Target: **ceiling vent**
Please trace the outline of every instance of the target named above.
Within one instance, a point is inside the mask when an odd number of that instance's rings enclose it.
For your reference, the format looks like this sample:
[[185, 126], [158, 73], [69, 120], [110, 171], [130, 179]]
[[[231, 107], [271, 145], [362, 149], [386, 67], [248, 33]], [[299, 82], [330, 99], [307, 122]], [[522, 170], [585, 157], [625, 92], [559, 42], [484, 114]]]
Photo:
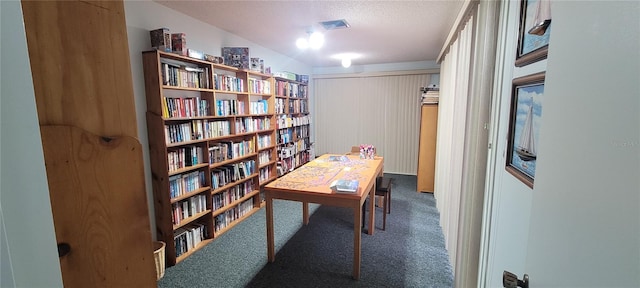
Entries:
[[335, 20], [319, 22], [324, 28], [326, 30], [330, 30], [346, 28], [350, 27], [350, 25], [343, 19], [339, 19], [341, 20]]

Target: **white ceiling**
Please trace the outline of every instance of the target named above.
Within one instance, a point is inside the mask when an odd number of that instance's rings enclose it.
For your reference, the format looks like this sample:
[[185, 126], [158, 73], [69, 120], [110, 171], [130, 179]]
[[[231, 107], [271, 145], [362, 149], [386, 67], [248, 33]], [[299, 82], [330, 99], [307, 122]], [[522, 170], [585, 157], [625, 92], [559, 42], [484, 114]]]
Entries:
[[[439, 54], [464, 0], [384, 1], [272, 1], [268, 0], [254, 1], [175, 1], [157, 1], [156, 2], [260, 45], [315, 67], [340, 66], [340, 61], [331, 57], [340, 53], [359, 53], [361, 57], [353, 60], [353, 65], [360, 65], [420, 61], [435, 61]], [[323, 32], [325, 36], [325, 45], [318, 50], [310, 50], [300, 51], [295, 44], [296, 38], [306, 36], [310, 29]], [[326, 31], [318, 22], [338, 19], [344, 19], [352, 26], [349, 28]]]

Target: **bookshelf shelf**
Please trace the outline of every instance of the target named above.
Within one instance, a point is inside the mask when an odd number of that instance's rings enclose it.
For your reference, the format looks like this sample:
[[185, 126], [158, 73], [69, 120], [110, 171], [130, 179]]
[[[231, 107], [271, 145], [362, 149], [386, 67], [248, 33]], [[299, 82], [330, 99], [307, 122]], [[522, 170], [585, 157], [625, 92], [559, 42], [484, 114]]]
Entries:
[[281, 176], [306, 163], [313, 157], [311, 148], [312, 144], [310, 140], [310, 131], [311, 117], [309, 111], [309, 107], [308, 96], [309, 98], [308, 84], [303, 82], [291, 80], [286, 78], [274, 77], [275, 91], [275, 115], [277, 128], [276, 135], [276, 144], [278, 152], [278, 176]]
[[276, 118], [275, 113], [274, 80], [272, 76], [160, 51], [142, 52], [147, 102], [147, 119], [155, 210], [157, 239], [166, 242], [165, 257], [167, 266], [171, 266], [185, 259], [260, 209], [263, 205], [260, 196], [261, 186], [274, 179], [277, 172]]

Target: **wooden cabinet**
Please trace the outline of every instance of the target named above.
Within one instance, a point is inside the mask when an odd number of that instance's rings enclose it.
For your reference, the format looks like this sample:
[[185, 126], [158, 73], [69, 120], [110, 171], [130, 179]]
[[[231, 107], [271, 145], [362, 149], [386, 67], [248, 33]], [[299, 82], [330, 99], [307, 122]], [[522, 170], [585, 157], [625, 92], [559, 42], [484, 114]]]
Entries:
[[260, 209], [263, 204], [260, 195], [260, 187], [276, 178], [276, 139], [275, 102], [273, 94], [273, 78], [268, 75], [159, 51], [143, 52], [147, 107], [147, 119], [157, 232], [159, 240], [166, 242], [166, 257], [168, 265], [174, 265]]
[[309, 112], [309, 92], [307, 83], [276, 77], [275, 80], [275, 103], [277, 118], [278, 175], [279, 176], [285, 174], [302, 165], [308, 162], [312, 157], [310, 137], [310, 128], [311, 120]]
[[438, 116], [438, 103], [432, 103], [430, 104], [422, 104], [421, 109], [421, 118], [419, 144], [418, 173], [417, 171], [417, 192], [434, 192], [435, 157], [436, 151], [437, 122]]

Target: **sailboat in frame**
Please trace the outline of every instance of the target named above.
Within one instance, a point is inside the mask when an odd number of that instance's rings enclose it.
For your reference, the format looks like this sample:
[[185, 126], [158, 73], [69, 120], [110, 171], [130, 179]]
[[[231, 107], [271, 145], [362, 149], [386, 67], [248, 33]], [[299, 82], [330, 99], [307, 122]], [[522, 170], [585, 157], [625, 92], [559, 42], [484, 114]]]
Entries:
[[519, 142], [515, 150], [516, 153], [521, 160], [527, 162], [535, 160], [537, 156], [535, 141], [533, 121], [533, 98], [531, 98], [530, 104], [528, 109], [523, 128], [521, 132]]
[[533, 26], [529, 29], [527, 33], [540, 36], [544, 35], [547, 29], [551, 23], [551, 17], [550, 0], [539, 0], [536, 4], [533, 22]]

